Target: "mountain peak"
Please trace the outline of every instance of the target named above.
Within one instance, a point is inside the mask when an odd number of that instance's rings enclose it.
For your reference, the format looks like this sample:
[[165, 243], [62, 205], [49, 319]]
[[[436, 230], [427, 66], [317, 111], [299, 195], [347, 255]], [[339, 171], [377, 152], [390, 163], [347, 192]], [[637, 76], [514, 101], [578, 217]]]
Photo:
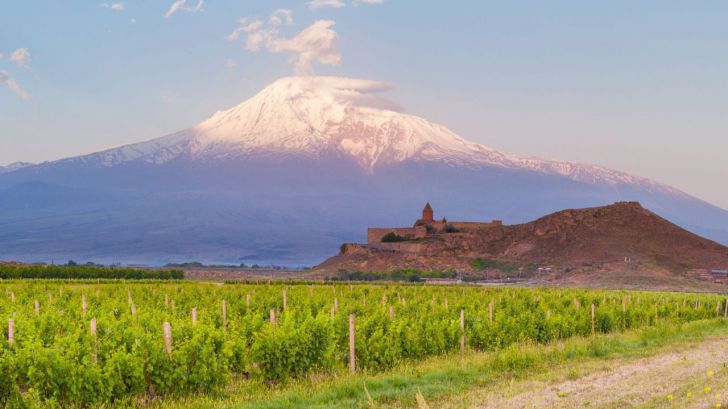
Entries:
[[460, 137], [445, 127], [405, 113], [394, 103], [380, 95], [391, 88], [388, 84], [378, 81], [328, 76], [282, 77], [237, 106], [216, 113], [194, 127], [160, 138], [74, 158], [70, 160], [109, 166], [135, 161], [158, 164], [181, 158], [201, 162], [214, 162], [218, 160], [233, 160], [262, 155], [282, 158], [294, 156], [318, 159], [326, 157], [348, 158], [370, 174], [380, 168], [405, 162], [435, 162], [453, 167], [482, 168], [487, 167], [556, 175], [591, 184], [605, 183], [612, 186], [620, 184], [639, 185], [647, 189], [685, 195], [681, 192], [647, 179], [596, 166], [541, 158], [523, 158], [496, 150]]
[[468, 142], [441, 126], [430, 123], [420, 118], [402, 113], [398, 106], [377, 94], [392, 88], [384, 82], [336, 77], [287, 77], [276, 81], [248, 100], [231, 109], [218, 112], [194, 128], [196, 135], [193, 150], [199, 154], [216, 151], [225, 145], [225, 149], [252, 150], [265, 150], [275, 152], [320, 153], [327, 150], [347, 154], [363, 167], [371, 170], [379, 164], [402, 161], [417, 156], [457, 156], [467, 162], [471, 153], [483, 150], [479, 145]]

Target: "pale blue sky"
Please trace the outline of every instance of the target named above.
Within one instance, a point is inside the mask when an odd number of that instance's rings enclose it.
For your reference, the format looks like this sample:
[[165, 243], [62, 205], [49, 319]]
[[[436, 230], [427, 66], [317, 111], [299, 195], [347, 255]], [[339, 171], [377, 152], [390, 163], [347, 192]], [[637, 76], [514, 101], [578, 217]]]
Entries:
[[317, 20], [332, 20], [338, 37], [335, 47], [342, 59], [338, 65], [312, 64], [315, 73], [383, 80], [396, 88], [387, 95], [409, 112], [443, 124], [467, 138], [495, 148], [525, 156], [543, 156], [604, 165], [667, 183], [728, 209], [728, 45], [728, 2], [722, 1], [459, 1], [384, 0], [381, 4], [339, 0], [346, 7], [309, 9], [306, 1], [262, 0], [208, 0], [197, 10], [198, 0], [189, 0], [168, 18], [164, 17], [175, 0], [123, 0], [123, 10], [114, 10], [102, 1], [5, 0], [0, 9], [0, 163], [52, 160], [112, 146], [150, 139], [191, 126], [217, 110], [237, 104], [277, 78], [294, 73], [287, 54], [247, 51], [244, 31], [238, 41], [225, 40], [243, 18], [265, 20], [262, 30], [270, 30], [269, 16], [277, 9], [291, 9], [293, 24], [276, 27], [275, 38], [291, 38]]

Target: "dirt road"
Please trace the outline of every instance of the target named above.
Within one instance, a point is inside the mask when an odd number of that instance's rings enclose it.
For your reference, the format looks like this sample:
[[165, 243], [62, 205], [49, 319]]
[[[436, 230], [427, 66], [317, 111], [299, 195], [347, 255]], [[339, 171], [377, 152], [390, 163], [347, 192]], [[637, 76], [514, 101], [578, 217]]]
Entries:
[[722, 336], [684, 347], [679, 350], [639, 359], [607, 361], [604, 366], [579, 377], [579, 369], [575, 368], [565, 379], [528, 381], [520, 381], [515, 392], [501, 391], [483, 397], [481, 409], [500, 408], [692, 408], [728, 408], [728, 337]]

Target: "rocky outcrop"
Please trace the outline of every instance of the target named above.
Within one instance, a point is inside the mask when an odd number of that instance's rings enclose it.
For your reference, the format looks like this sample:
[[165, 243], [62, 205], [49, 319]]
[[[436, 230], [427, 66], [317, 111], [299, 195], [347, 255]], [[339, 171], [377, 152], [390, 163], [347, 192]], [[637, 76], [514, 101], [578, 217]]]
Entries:
[[412, 268], [424, 270], [455, 270], [470, 274], [484, 269], [499, 270], [504, 274], [527, 271], [531, 272], [539, 266], [548, 266], [548, 270], [564, 274], [586, 270], [592, 274], [596, 271], [628, 271], [642, 275], [654, 271], [684, 276], [694, 269], [728, 269], [728, 247], [698, 236], [664, 219], [635, 202], [619, 202], [608, 206], [560, 211], [525, 224], [505, 225], [498, 223], [469, 224], [467, 229], [431, 234], [415, 243], [404, 242], [369, 245], [344, 244], [340, 253], [316, 267], [317, 271], [334, 272], [341, 270], [386, 271], [401, 268]]

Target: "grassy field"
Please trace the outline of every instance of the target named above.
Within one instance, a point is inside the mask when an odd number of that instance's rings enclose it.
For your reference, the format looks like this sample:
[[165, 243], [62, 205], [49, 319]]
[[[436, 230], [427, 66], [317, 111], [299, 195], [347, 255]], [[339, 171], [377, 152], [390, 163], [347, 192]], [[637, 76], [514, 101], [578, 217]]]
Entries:
[[[666, 325], [618, 334], [604, 335], [593, 338], [576, 338], [547, 345], [519, 344], [497, 352], [472, 352], [428, 359], [422, 362], [404, 364], [384, 373], [351, 375], [345, 372], [309, 377], [273, 387], [267, 387], [239, 379], [231, 383], [225, 391], [204, 397], [187, 396], [169, 397], [152, 403], [150, 407], [158, 409], [185, 408], [225, 408], [248, 409], [300, 408], [442, 408], [513, 407], [506, 404], [508, 398], [524, 394], [534, 396], [534, 383], [552, 385], [564, 381], [578, 381], [593, 374], [628, 365], [647, 357], [658, 357], [670, 353], [682, 353], [711, 340], [718, 340], [721, 344], [728, 341], [728, 322], [723, 320], [707, 320], [681, 325]], [[714, 390], [728, 388], [728, 373], [723, 362], [714, 362], [714, 376], [712, 380], [706, 378], [705, 372], [697, 372], [685, 382], [646, 400], [641, 406], [647, 408], [684, 407], [688, 391], [692, 390], [696, 404], [706, 400], [705, 385], [710, 384]], [[552, 395], [567, 408], [567, 397], [553, 390]], [[627, 407], [617, 401], [603, 407]], [[532, 407], [526, 402], [523, 407]], [[123, 406], [133, 407], [134, 403]]]

